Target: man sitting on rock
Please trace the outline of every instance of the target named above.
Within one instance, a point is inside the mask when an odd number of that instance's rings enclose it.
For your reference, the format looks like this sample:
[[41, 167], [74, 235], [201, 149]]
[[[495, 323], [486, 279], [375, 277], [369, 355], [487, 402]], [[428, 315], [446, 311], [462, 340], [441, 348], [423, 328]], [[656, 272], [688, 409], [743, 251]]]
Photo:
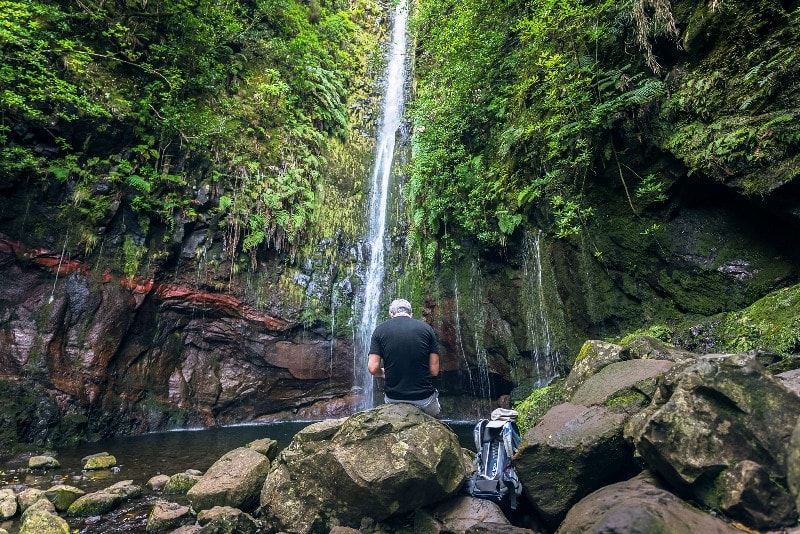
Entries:
[[438, 397], [438, 391], [433, 387], [432, 378], [439, 374], [439, 359], [437, 338], [431, 326], [423, 322], [412, 318], [411, 304], [405, 299], [396, 299], [390, 305], [389, 311], [390, 319], [377, 326], [372, 335], [369, 352], [368, 370], [374, 376], [385, 379], [385, 403], [408, 403], [416, 406], [432, 416], [438, 415], [441, 409]]

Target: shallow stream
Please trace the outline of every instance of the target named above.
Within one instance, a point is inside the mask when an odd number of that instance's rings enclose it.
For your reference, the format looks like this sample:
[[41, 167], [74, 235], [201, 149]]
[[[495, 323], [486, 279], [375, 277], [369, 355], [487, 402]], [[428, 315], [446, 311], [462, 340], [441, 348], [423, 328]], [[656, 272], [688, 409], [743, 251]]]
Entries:
[[[166, 495], [148, 490], [145, 485], [150, 478], [159, 474], [172, 475], [190, 469], [205, 471], [218, 459], [227, 452], [257, 439], [270, 438], [277, 441], [280, 449], [287, 446], [296, 432], [311, 422], [284, 422], [277, 423], [167, 432], [116, 438], [74, 447], [41, 452], [53, 453], [62, 467], [33, 474], [27, 468], [28, 454], [6, 459], [0, 465], [0, 487], [47, 489], [55, 484], [66, 484], [78, 487], [88, 493], [102, 489], [122, 480], [132, 480], [143, 487], [144, 492], [141, 498], [123, 503], [120, 507], [108, 514], [93, 518], [66, 518], [74, 532], [80, 534], [125, 533], [144, 533], [147, 517], [155, 501], [161, 499], [186, 504], [185, 495]], [[119, 470], [83, 472], [82, 458], [100, 452], [108, 452], [116, 457]], [[444, 421], [458, 435], [462, 446], [473, 449], [472, 438], [473, 421]], [[19, 533], [19, 514], [12, 520], [0, 522], [0, 527], [12, 534]]]

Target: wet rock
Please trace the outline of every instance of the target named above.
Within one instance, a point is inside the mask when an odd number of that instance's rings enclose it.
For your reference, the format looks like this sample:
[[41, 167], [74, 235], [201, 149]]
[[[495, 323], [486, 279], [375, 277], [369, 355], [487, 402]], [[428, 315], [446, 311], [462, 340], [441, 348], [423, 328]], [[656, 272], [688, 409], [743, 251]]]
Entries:
[[67, 516], [87, 517], [104, 514], [114, 509], [121, 503], [126, 500], [138, 497], [142, 494], [142, 488], [129, 481], [122, 481], [102, 490], [84, 495], [80, 497], [71, 504], [67, 511]]
[[609, 407], [620, 407], [616, 411], [634, 412], [648, 404], [655, 391], [655, 378], [667, 371], [675, 364], [664, 360], [643, 360], [639, 359], [616, 362], [608, 365], [595, 374], [591, 376], [575, 391], [570, 400], [571, 403], [587, 406], [602, 405]]
[[78, 498], [86, 493], [86, 492], [76, 487], [67, 485], [56, 485], [44, 491], [45, 496], [55, 507], [56, 511], [61, 512], [68, 510], [71, 504]]
[[784, 386], [795, 394], [800, 396], [800, 369], [794, 369], [775, 375], [775, 376]]
[[631, 534], [645, 534], [659, 532], [674, 534], [733, 534], [742, 532], [719, 519], [701, 512], [665, 489], [653, 476], [646, 472], [627, 481], [610, 485], [596, 491], [583, 499], [571, 508], [558, 529], [557, 534], [592, 534], [619, 532]]
[[466, 530], [465, 529], [464, 534], [535, 534], [535, 531], [530, 529], [518, 527], [501, 523], [494, 523], [484, 522], [473, 525]]
[[269, 438], [263, 438], [261, 439], [255, 440], [245, 445], [245, 447], [250, 448], [264, 455], [272, 461], [274, 461], [277, 456], [278, 450], [278, 445], [277, 441]]
[[[727, 470], [746, 460], [758, 463], [770, 477], [782, 485], [787, 476], [787, 448], [800, 412], [800, 399], [767, 372], [752, 355], [708, 355], [686, 364], [679, 364], [664, 376], [652, 403], [647, 409], [631, 418], [625, 431], [644, 460], [674, 487], [693, 496], [709, 507], [720, 507], [720, 493], [716, 487], [724, 481], [718, 478]], [[771, 503], [765, 513], [784, 525], [794, 522], [794, 515], [779, 517], [786, 509], [779, 503]], [[755, 518], [738, 506], [730, 510], [732, 517], [745, 523]], [[754, 476], [749, 479], [755, 486], [740, 489], [740, 493], [759, 492], [760, 476]]]
[[200, 480], [200, 476], [185, 474], [187, 473], [179, 473], [169, 477], [169, 479], [163, 487], [163, 492], [166, 494], [185, 494]]
[[195, 485], [188, 491], [187, 496], [194, 509], [198, 511], [218, 506], [231, 506], [243, 509], [249, 509], [257, 503], [260, 490], [263, 484], [270, 466], [269, 460], [263, 455], [251, 449], [241, 447], [227, 453], [211, 466]]
[[564, 395], [568, 399], [574, 391], [578, 389], [583, 382], [609, 364], [621, 361], [622, 357], [620, 355], [623, 347], [613, 344], [597, 340], [589, 340], [584, 343], [564, 384]]
[[192, 525], [185, 525], [178, 528], [172, 531], [171, 534], [196, 534], [200, 532], [202, 528], [199, 524], [194, 524]]
[[258, 522], [250, 515], [236, 508], [225, 506], [218, 506], [210, 509], [201, 511], [198, 515], [198, 523], [203, 527], [199, 532], [206, 534], [254, 534], [259, 530], [260, 526]]
[[333, 525], [358, 526], [364, 517], [380, 521], [393, 515], [402, 514], [439, 501], [455, 493], [465, 479], [462, 451], [456, 435], [446, 426], [413, 406], [401, 404], [387, 404], [354, 415], [344, 420], [311, 425], [297, 434], [290, 445], [282, 451], [268, 477], [261, 494], [262, 513], [274, 528], [303, 533]]
[[109, 469], [117, 465], [116, 457], [105, 452], [92, 455], [83, 458], [84, 465], [83, 470], [94, 470]]
[[699, 355], [695, 353], [683, 350], [670, 345], [650, 336], [637, 336], [626, 343], [624, 347], [620, 353], [620, 357], [624, 360], [641, 359], [663, 360], [675, 362], [681, 362], [693, 360]]
[[44, 491], [34, 488], [28, 488], [17, 494], [17, 502], [21, 512], [26, 510], [37, 501], [45, 498]]
[[716, 489], [718, 493], [718, 508], [729, 517], [738, 518], [753, 528], [761, 530], [768, 530], [795, 523], [797, 518], [794, 501], [787, 491], [773, 481], [763, 466], [749, 460], [745, 460], [734, 465], [719, 476]]
[[507, 529], [512, 526], [498, 505], [492, 501], [466, 496], [451, 499], [428, 509], [419, 509], [415, 512], [414, 529], [415, 533], [433, 534], [446, 533], [463, 534], [471, 527], [483, 523], [494, 523]]
[[552, 527], [556, 527], [572, 505], [589, 493], [599, 488], [631, 467], [633, 463], [632, 450], [623, 437], [624, 415], [613, 413], [600, 406], [588, 407], [565, 403], [551, 409], [536, 426], [525, 433], [521, 447], [514, 459], [517, 473], [527, 496], [541, 516]]
[[0, 489], [0, 520], [8, 519], [17, 514], [18, 506], [16, 496], [13, 490], [9, 489]]
[[21, 534], [70, 534], [71, 532], [69, 525], [64, 519], [53, 513], [43, 510], [30, 510], [25, 516], [22, 521], [19, 532]]
[[158, 501], [156, 503], [148, 516], [146, 528], [146, 532], [155, 532], [174, 529], [194, 520], [190, 507], [171, 502], [163, 501]]
[[55, 506], [51, 502], [45, 498], [41, 498], [32, 504], [23, 512], [22, 517], [22, 521], [24, 522], [26, 516], [32, 513], [39, 511], [43, 511], [51, 513], [56, 514]]
[[40, 470], [56, 468], [60, 467], [58, 460], [51, 456], [43, 456], [32, 456], [29, 460], [28, 467], [33, 470]]
[[154, 491], [161, 491], [170, 478], [168, 475], [162, 475], [164, 474], [152, 477], [147, 481], [146, 486], [150, 489]]

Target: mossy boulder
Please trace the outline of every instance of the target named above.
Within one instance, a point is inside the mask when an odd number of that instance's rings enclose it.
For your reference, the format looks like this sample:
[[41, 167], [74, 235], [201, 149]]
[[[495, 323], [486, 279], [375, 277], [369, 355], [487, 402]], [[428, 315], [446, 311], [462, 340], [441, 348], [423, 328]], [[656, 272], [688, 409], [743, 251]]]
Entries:
[[28, 488], [17, 494], [17, 501], [21, 512], [24, 512], [33, 504], [41, 499], [46, 499], [44, 491], [36, 488]]
[[[763, 466], [765, 477], [785, 486], [790, 439], [800, 413], [800, 398], [786, 388], [760, 365], [754, 356], [745, 354], [706, 355], [692, 362], [677, 365], [659, 381], [657, 394], [649, 407], [629, 420], [625, 432], [647, 464], [662, 476], [675, 488], [692, 496], [705, 505], [718, 508], [723, 500], [721, 494], [725, 473], [746, 460]], [[776, 490], [773, 484], [760, 484], [761, 475], [752, 475], [753, 485], [747, 486], [746, 492], [759, 492], [759, 497], [749, 502], [768, 502]], [[791, 524], [797, 517], [776, 504], [770, 511], [774, 521], [783, 525]], [[755, 514], [733, 505], [728, 509], [732, 517], [743, 522], [752, 521]], [[747, 472], [757, 473], [751, 466]]]
[[654, 394], [656, 388], [655, 379], [667, 371], [673, 366], [673, 362], [662, 360], [628, 360], [614, 363], [604, 367], [598, 372], [587, 379], [573, 394], [569, 399], [572, 403], [587, 406], [601, 405], [606, 404], [621, 411], [630, 411], [644, 406]]
[[177, 473], [179, 474], [172, 475], [164, 485], [162, 489], [165, 494], [185, 494], [199, 481], [201, 477], [196, 475], [192, 475], [185, 473]]
[[86, 492], [79, 488], [68, 485], [56, 485], [44, 491], [45, 497], [52, 503], [58, 512], [63, 512], [69, 509], [72, 503], [80, 497], [86, 494]]
[[527, 430], [537, 424], [550, 408], [563, 402], [564, 398], [563, 386], [564, 380], [562, 379], [542, 388], [535, 389], [528, 397], [521, 402], [515, 405], [514, 409], [519, 412], [518, 423], [520, 432], [524, 434]]
[[10, 489], [0, 489], [0, 520], [8, 519], [17, 514], [18, 509], [18, 505], [15, 493]]
[[173, 502], [163, 501], [156, 502], [148, 516], [146, 528], [146, 532], [155, 532], [171, 530], [175, 529], [181, 526], [194, 521], [194, 516], [190, 507]]
[[203, 528], [201, 532], [218, 533], [254, 534], [260, 530], [260, 523], [250, 515], [236, 508], [224, 506], [226, 507], [214, 507], [210, 509], [201, 511], [198, 515], [198, 522]]
[[71, 534], [71, 530], [68, 524], [64, 519], [53, 513], [43, 510], [32, 510], [31, 513], [26, 513], [24, 519], [22, 520], [19, 532], [21, 534]]
[[623, 427], [626, 417], [612, 412], [601, 406], [589, 407], [566, 403], [551, 408], [539, 423], [525, 433], [519, 450], [514, 459], [518, 476], [523, 485], [524, 493], [547, 524], [553, 527], [557, 526], [572, 505], [589, 493], [601, 487], [633, 466], [633, 449], [623, 440]]
[[454, 494], [465, 480], [462, 448], [456, 435], [445, 425], [416, 408], [406, 404], [387, 404], [355, 414], [344, 420], [311, 425], [297, 434], [290, 445], [281, 452], [263, 487], [260, 500], [264, 519], [272, 523], [270, 528], [302, 533], [329, 528], [333, 525], [359, 526], [364, 516], [380, 521], [394, 515], [408, 513], [419, 507], [432, 504]]
[[567, 399], [591, 376], [595, 374], [604, 367], [613, 363], [621, 361], [623, 359], [620, 354], [622, 351], [623, 347], [610, 343], [598, 340], [588, 340], [583, 344], [567, 377], [563, 387], [564, 395]]
[[67, 511], [67, 516], [86, 517], [104, 514], [114, 509], [121, 503], [126, 500], [138, 497], [142, 492], [141, 487], [129, 480], [120, 482], [102, 490], [84, 495], [75, 500], [70, 506]]
[[243, 509], [249, 509], [257, 503], [260, 491], [270, 467], [270, 462], [268, 458], [255, 450], [244, 447], [240, 447], [225, 454], [211, 466], [195, 485], [188, 490], [187, 496], [194, 509], [198, 511], [211, 508], [215, 506], [230, 506]]
[[117, 465], [117, 461], [114, 456], [106, 452], [94, 454], [83, 458], [84, 465], [83, 470], [96, 470], [109, 469]]
[[255, 440], [246, 444], [245, 447], [252, 449], [264, 455], [272, 461], [277, 457], [278, 449], [278, 442], [270, 438], [263, 438], [261, 439]]
[[60, 464], [57, 459], [51, 456], [43, 455], [39, 455], [37, 456], [33, 456], [29, 459], [28, 464], [29, 469], [36, 470], [40, 470], [51, 469], [60, 467]]

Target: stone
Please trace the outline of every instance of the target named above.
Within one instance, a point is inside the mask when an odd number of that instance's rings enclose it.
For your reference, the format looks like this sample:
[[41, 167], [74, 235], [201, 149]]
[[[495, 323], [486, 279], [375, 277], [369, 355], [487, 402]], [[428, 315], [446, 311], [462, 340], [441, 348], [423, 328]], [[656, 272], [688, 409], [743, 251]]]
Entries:
[[744, 460], [732, 466], [719, 476], [714, 491], [717, 495], [707, 497], [703, 500], [711, 503], [713, 499], [718, 499], [718, 508], [728, 517], [738, 519], [753, 528], [760, 530], [776, 529], [782, 526], [796, 524], [797, 514], [794, 501], [788, 492], [772, 480], [766, 470], [761, 465], [749, 460]]
[[565, 397], [569, 399], [572, 393], [580, 387], [586, 379], [600, 371], [604, 367], [612, 363], [618, 362], [622, 360], [620, 354], [623, 348], [621, 346], [598, 340], [587, 340], [580, 350], [565, 382], [563, 388]]
[[251, 449], [241, 447], [227, 453], [211, 466], [195, 485], [187, 492], [187, 496], [194, 509], [198, 511], [218, 506], [230, 506], [246, 510], [257, 504], [260, 491], [269, 470], [270, 463], [267, 457]]
[[39, 470], [57, 468], [61, 465], [55, 457], [42, 455], [40, 456], [33, 456], [29, 459], [28, 463], [28, 467], [33, 470]]
[[56, 485], [44, 491], [45, 496], [54, 506], [57, 512], [65, 512], [73, 502], [79, 497], [86, 494], [86, 492], [76, 487], [67, 485]]
[[18, 508], [17, 499], [13, 490], [9, 489], [0, 489], [0, 520], [8, 519], [17, 514]]
[[640, 404], [634, 403], [634, 406], [637, 410], [649, 402], [655, 391], [655, 378], [669, 370], [673, 366], [673, 362], [662, 360], [645, 360], [640, 359], [622, 361], [610, 364], [585, 380], [582, 385], [575, 390], [570, 400], [571, 403], [587, 406], [610, 404], [615, 404], [611, 399], [624, 399], [627, 392], [634, 390], [642, 399], [647, 401]]
[[660, 532], [674, 534], [741, 534], [741, 530], [736, 529], [720, 519], [701, 512], [665, 489], [661, 483], [649, 473], [645, 472], [629, 480], [604, 487], [588, 495], [570, 509], [556, 534], [592, 534], [607, 533], [646, 534]]
[[495, 523], [484, 522], [473, 525], [464, 531], [464, 534], [536, 534], [536, 531], [529, 529], [501, 523]]
[[31, 510], [30, 513], [26, 513], [24, 519], [22, 520], [19, 532], [21, 534], [70, 534], [71, 530], [68, 524], [64, 519], [53, 513], [43, 510]]
[[156, 502], [148, 516], [146, 528], [146, 532], [155, 532], [178, 528], [186, 523], [194, 521], [194, 516], [192, 515], [190, 507], [171, 502], [163, 501]]
[[276, 530], [288, 530], [300, 534], [337, 525], [355, 527], [365, 518], [381, 521], [393, 515], [406, 513], [442, 500], [454, 494], [465, 480], [463, 454], [456, 435], [445, 425], [408, 404], [385, 404], [373, 409], [360, 412], [342, 421], [313, 424], [297, 433], [290, 445], [279, 454], [261, 492], [261, 508], [264, 519]]
[[39, 511], [43, 511], [51, 513], [56, 514], [55, 506], [48, 500], [43, 497], [30, 505], [22, 514], [22, 521], [24, 521], [25, 517], [30, 514]]
[[134, 483], [130, 480], [122, 481], [102, 490], [81, 496], [72, 503], [67, 511], [67, 516], [87, 517], [104, 514], [114, 509], [121, 503], [126, 500], [139, 497], [142, 492], [142, 488]]
[[45, 498], [44, 491], [36, 488], [28, 488], [17, 494], [17, 502], [21, 512], [26, 510], [37, 501]]
[[245, 445], [245, 447], [250, 448], [266, 456], [273, 462], [277, 456], [278, 450], [278, 442], [270, 438], [263, 438], [261, 439], [255, 440]]
[[572, 505], [589, 493], [599, 488], [628, 470], [634, 465], [632, 448], [623, 439], [624, 415], [613, 413], [601, 406], [588, 407], [565, 403], [553, 408], [545, 414], [540, 423], [526, 432], [519, 450], [514, 459], [517, 474], [523, 486], [525, 495], [545, 522], [553, 529], [558, 525]]
[[200, 480], [200, 476], [185, 474], [187, 473], [179, 473], [170, 477], [163, 487], [163, 492], [166, 494], [185, 494]]
[[471, 527], [483, 523], [494, 523], [507, 528], [512, 526], [498, 505], [492, 501], [466, 496], [460, 496], [445, 501], [433, 507], [416, 509], [414, 523], [414, 532], [427, 534], [450, 533], [461, 534]]
[[[630, 418], [624, 431], [646, 463], [679, 491], [693, 496], [708, 507], [719, 506], [719, 492], [714, 489], [721, 483], [719, 477], [741, 462], [749, 460], [762, 466], [767, 476], [782, 484], [790, 475], [793, 454], [789, 443], [800, 414], [800, 398], [787, 389], [758, 363], [754, 356], [745, 354], [705, 355], [692, 362], [677, 365], [660, 379], [654, 401], [647, 409]], [[742, 496], [751, 492], [762, 493], [762, 488], [738, 488]], [[750, 526], [747, 522], [755, 519], [750, 513], [742, 512], [744, 516], [735, 518]], [[776, 519], [786, 526], [793, 521], [794, 514]], [[748, 479], [757, 486], [761, 485], [761, 474]], [[764, 512], [773, 515], [786, 508], [779, 507]]]
[[677, 348], [670, 345], [650, 336], [636, 336], [625, 344], [620, 354], [622, 360], [644, 359], [663, 360], [675, 362], [681, 362], [693, 360], [697, 358], [698, 354]]
[[170, 477], [162, 474], [152, 477], [147, 481], [146, 486], [150, 489], [154, 491], [160, 491], [164, 489], [165, 484], [169, 481]]
[[105, 452], [85, 457], [82, 461], [84, 462], [83, 470], [94, 470], [109, 469], [117, 465], [116, 457]]
[[254, 534], [259, 531], [260, 526], [258, 522], [250, 515], [236, 508], [225, 506], [218, 506], [210, 509], [201, 511], [198, 515], [198, 523], [203, 527], [200, 532], [206, 533], [223, 534]]

